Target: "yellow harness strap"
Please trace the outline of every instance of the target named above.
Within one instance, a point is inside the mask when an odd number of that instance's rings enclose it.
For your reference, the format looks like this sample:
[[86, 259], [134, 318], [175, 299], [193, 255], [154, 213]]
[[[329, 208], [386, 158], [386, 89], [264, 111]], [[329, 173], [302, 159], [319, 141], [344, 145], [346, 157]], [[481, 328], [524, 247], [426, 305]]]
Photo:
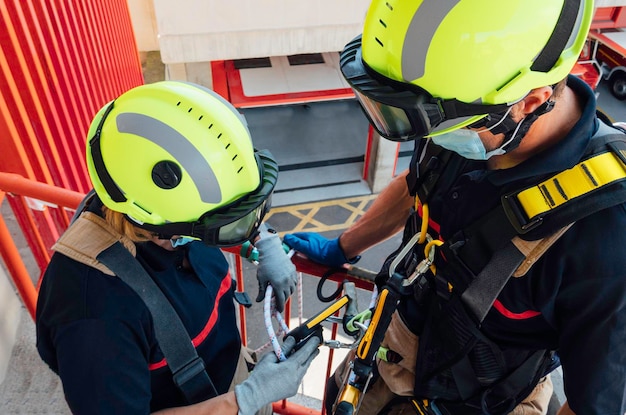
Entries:
[[68, 228], [53, 246], [52, 249], [69, 257], [79, 262], [95, 268], [108, 275], [114, 276], [115, 274], [106, 266], [96, 260], [97, 255], [118, 241], [134, 256], [136, 255], [136, 248], [133, 242], [125, 236], [118, 233], [101, 217], [91, 212], [83, 212]]
[[612, 152], [606, 152], [592, 157], [579, 163], [572, 168], [559, 173], [544, 182], [522, 191], [517, 194], [517, 200], [531, 222], [537, 216], [560, 206], [576, 198], [615, 182], [626, 178], [626, 165], [618, 155]]

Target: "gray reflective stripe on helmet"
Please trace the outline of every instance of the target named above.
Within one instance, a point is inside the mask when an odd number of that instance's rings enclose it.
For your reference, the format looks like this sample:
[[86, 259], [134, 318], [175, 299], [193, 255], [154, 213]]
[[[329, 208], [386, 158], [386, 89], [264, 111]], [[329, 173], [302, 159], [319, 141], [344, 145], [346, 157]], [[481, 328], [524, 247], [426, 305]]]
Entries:
[[135, 113], [122, 113], [116, 116], [117, 127], [119, 132], [132, 134], [142, 137], [159, 146], [172, 155], [176, 161], [185, 159], [184, 169], [190, 176], [198, 191], [203, 202], [215, 204], [221, 202], [222, 198], [221, 190], [215, 174], [205, 158], [182, 134], [166, 124], [156, 119], [143, 114]]
[[402, 76], [405, 80], [410, 82], [423, 76], [425, 69], [425, 60], [433, 37], [436, 31], [445, 17], [460, 1], [458, 0], [424, 0], [417, 11], [414, 15], [406, 34], [402, 50]]
[[581, 1], [580, 4], [574, 28], [571, 33], [567, 43], [565, 49], [571, 48], [578, 37], [578, 33], [580, 32], [580, 29], [584, 15], [585, 9], [588, 5], [588, 1]]

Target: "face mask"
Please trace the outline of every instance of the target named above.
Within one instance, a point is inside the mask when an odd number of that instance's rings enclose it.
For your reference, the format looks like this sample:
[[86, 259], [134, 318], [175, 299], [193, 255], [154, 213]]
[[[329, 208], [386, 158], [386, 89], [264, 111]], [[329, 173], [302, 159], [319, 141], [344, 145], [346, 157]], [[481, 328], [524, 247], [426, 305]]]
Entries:
[[174, 248], [185, 245], [195, 240], [194, 238], [186, 237], [179, 237], [181, 238], [174, 239], [170, 239], [170, 242], [173, 248]]
[[[507, 140], [498, 148], [488, 152], [479, 136], [479, 132], [463, 128], [452, 131], [447, 133], [432, 137], [434, 143], [444, 148], [457, 153], [466, 159], [477, 160], [486, 160], [495, 155], [501, 155], [506, 153], [505, 147], [514, 140], [516, 135], [523, 120], [521, 120], [517, 125], [511, 137]], [[497, 126], [498, 123], [488, 129], [479, 130], [480, 132], [487, 131]], [[507, 116], [508, 112], [503, 118]]]
[[486, 150], [477, 132], [465, 129], [457, 129], [457, 130], [432, 137], [434, 143], [446, 149], [456, 153], [467, 159], [478, 160], [486, 160], [487, 158]]

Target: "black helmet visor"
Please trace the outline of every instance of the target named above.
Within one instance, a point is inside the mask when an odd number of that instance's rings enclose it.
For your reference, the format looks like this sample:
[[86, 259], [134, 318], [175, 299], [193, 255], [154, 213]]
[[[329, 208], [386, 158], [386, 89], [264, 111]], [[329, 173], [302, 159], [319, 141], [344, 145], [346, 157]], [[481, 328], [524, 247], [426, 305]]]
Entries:
[[407, 141], [425, 136], [451, 127], [475, 116], [502, 111], [509, 107], [509, 104], [490, 105], [465, 103], [454, 99], [443, 99], [434, 97], [424, 89], [412, 84], [393, 80], [383, 76], [367, 66], [361, 57], [361, 35], [346, 45], [340, 56], [340, 67], [343, 75], [352, 88], [366, 116], [372, 125], [381, 136], [394, 141]]

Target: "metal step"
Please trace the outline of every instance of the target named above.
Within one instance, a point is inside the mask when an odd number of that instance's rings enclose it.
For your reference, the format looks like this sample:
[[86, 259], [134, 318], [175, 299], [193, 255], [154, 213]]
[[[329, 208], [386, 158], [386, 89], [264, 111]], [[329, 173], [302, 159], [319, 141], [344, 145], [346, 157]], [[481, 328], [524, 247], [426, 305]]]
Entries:
[[272, 199], [272, 206], [281, 206], [332, 199], [336, 199], [371, 194], [369, 186], [362, 178], [363, 162], [327, 166], [281, 171], [279, 170], [279, 178]]

